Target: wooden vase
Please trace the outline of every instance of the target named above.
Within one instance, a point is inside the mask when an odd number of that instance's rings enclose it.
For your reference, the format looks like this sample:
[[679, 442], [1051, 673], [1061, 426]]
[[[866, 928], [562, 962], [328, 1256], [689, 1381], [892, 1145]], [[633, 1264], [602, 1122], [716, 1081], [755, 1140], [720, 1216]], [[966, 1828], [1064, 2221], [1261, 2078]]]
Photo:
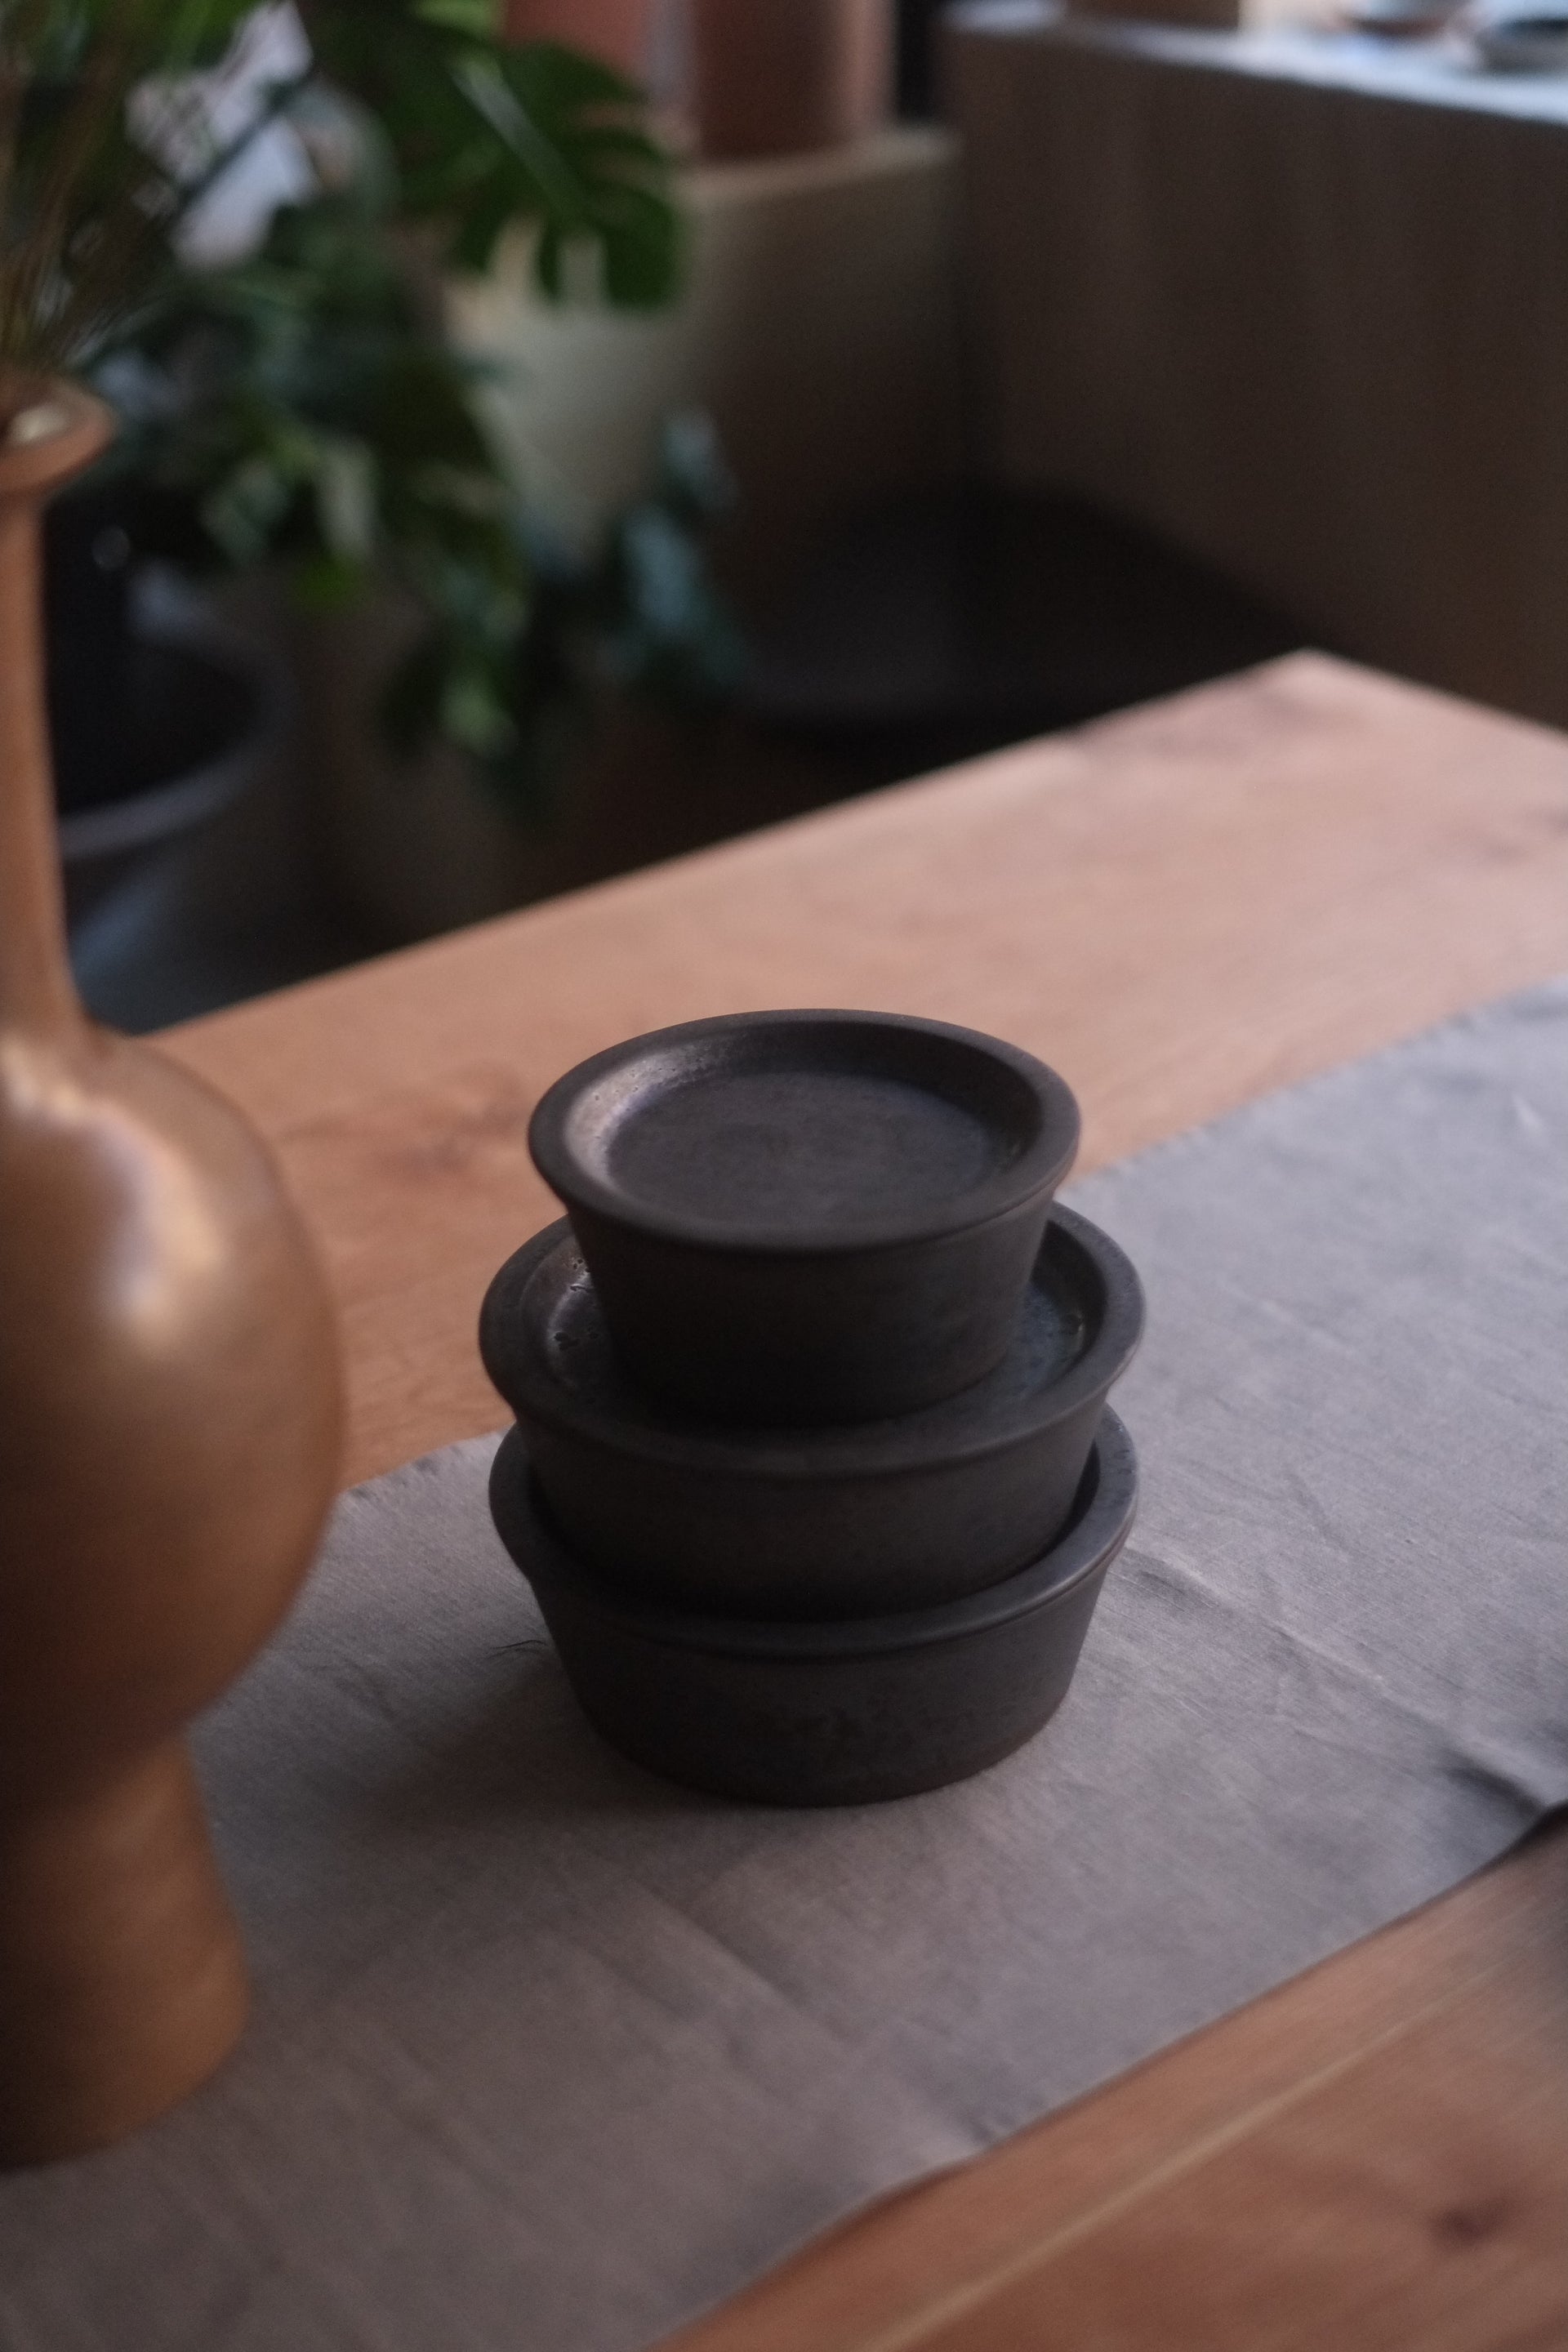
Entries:
[[892, 71], [891, 0], [690, 0], [692, 73], [698, 144], [703, 155], [715, 159], [740, 159], [823, 149], [850, 142], [869, 133], [888, 112]]
[[342, 1424], [332, 1311], [306, 1236], [263, 1149], [232, 1108], [158, 1053], [89, 1024], [75, 995], [66, 958], [43, 690], [37, 549], [43, 502], [107, 444], [108, 413], [73, 386], [0, 377], [0, 2162], [59, 2158], [115, 2139], [199, 2084], [232, 2047], [247, 2011], [245, 1967], [181, 1734], [277, 1626], [310, 1562], [335, 1488]]

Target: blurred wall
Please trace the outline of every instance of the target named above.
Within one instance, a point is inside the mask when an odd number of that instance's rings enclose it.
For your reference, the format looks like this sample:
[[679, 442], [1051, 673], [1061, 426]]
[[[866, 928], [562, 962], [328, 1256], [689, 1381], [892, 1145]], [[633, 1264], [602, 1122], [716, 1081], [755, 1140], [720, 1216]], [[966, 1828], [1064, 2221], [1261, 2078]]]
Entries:
[[1003, 478], [1083, 492], [1166, 532], [1292, 612], [1326, 642], [1391, 669], [1562, 724], [1568, 711], [1568, 82], [1489, 79], [1441, 60], [1313, 42], [1309, 35], [1216, 36], [1068, 22], [1023, 0], [988, 0], [962, 11], [948, 35], [944, 65], [966, 155], [967, 268], [988, 465]]
[[905, 124], [839, 151], [752, 163], [694, 167], [687, 179], [693, 242], [688, 292], [674, 310], [637, 318], [590, 302], [552, 309], [530, 289], [527, 245], [515, 241], [492, 278], [452, 289], [453, 320], [463, 342], [498, 366], [492, 408], [518, 472], [540, 505], [569, 530], [587, 530], [647, 483], [662, 417], [693, 404], [712, 413], [742, 493], [742, 509], [722, 555], [731, 583], [746, 596], [764, 599], [847, 509], [879, 493], [949, 479], [962, 463], [958, 336], [957, 147], [949, 131]]

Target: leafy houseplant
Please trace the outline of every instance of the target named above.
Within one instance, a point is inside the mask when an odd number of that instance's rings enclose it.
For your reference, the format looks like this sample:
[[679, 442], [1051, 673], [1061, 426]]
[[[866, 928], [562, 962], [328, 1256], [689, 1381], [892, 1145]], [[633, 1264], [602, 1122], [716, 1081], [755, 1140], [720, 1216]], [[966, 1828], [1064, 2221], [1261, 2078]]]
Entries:
[[135, 542], [199, 575], [268, 566], [285, 574], [299, 607], [324, 618], [391, 593], [415, 622], [380, 703], [387, 743], [405, 759], [442, 737], [471, 757], [514, 806], [538, 806], [598, 688], [609, 687], [685, 704], [722, 693], [735, 667], [735, 637], [702, 560], [702, 534], [725, 502], [728, 482], [706, 436], [690, 421], [671, 429], [658, 478], [599, 545], [581, 551], [551, 541], [529, 514], [495, 456], [476, 403], [483, 379], [451, 351], [421, 275], [412, 270], [381, 173], [362, 173], [353, 184], [279, 213], [258, 254], [224, 269], [175, 272], [133, 338], [102, 361], [97, 377], [129, 421], [114, 466]]
[[180, 78], [217, 61], [248, 9], [250, 0], [184, 0], [174, 11], [157, 0], [6, 0], [0, 26], [0, 368], [37, 372], [74, 366], [139, 303], [165, 254], [182, 205], [200, 194], [197, 186], [181, 190], [159, 158], [130, 135], [131, 94], [154, 72]]
[[499, 38], [497, 0], [304, 0], [310, 58], [228, 130], [222, 103], [245, 60], [234, 36], [256, 12], [256, 0], [7, 0], [0, 15], [0, 362], [78, 369], [153, 295], [183, 225], [267, 126], [319, 92], [334, 91], [381, 123], [400, 176], [399, 213], [426, 226], [441, 266], [484, 267], [502, 230], [520, 217], [539, 222], [538, 276], [547, 289], [559, 290], [571, 243], [586, 236], [600, 246], [611, 299], [657, 303], [674, 289], [679, 268], [679, 221], [668, 200], [668, 163], [641, 125], [636, 90], [606, 68], [550, 45], [510, 49]]
[[163, 220], [165, 247], [222, 186], [240, 148], [286, 125], [310, 159], [311, 193], [277, 214], [259, 250], [219, 268], [153, 266], [83, 353], [93, 377], [129, 423], [111, 464], [132, 541], [200, 572], [280, 568], [306, 610], [333, 614], [391, 588], [422, 618], [383, 700], [387, 740], [405, 757], [441, 736], [472, 756], [514, 803], [540, 801], [560, 744], [605, 681], [683, 702], [722, 693], [735, 668], [735, 635], [706, 575], [700, 542], [726, 488], [698, 436], [678, 434], [651, 496], [587, 552], [546, 543], [498, 465], [475, 402], [479, 387], [443, 335], [438, 289], [446, 270], [483, 267], [512, 221], [535, 223], [534, 268], [547, 292], [560, 293], [575, 249], [591, 247], [607, 299], [644, 307], [667, 299], [679, 280], [680, 229], [665, 156], [642, 128], [636, 91], [609, 68], [550, 44], [512, 50], [493, 37], [488, 0], [425, 0], [393, 16], [362, 0], [308, 6], [309, 62], [266, 89], [237, 140], [205, 148], [176, 76], [160, 79], [153, 142], [184, 171], [137, 208]]

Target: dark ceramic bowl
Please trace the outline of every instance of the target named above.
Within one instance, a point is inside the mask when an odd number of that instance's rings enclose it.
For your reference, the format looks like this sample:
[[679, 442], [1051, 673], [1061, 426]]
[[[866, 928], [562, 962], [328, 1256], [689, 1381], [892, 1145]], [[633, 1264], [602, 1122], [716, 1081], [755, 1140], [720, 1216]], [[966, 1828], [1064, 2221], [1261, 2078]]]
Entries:
[[1052, 1542], [1068, 1515], [1110, 1387], [1127, 1367], [1141, 1336], [1143, 1303], [1136, 1273], [1121, 1252], [1086, 1220], [1057, 1206], [1037, 1258], [1012, 1346], [997, 1370], [952, 1399], [889, 1421], [842, 1428], [758, 1432], [693, 1423], [646, 1402], [621, 1369], [565, 1220], [535, 1237], [497, 1276], [481, 1311], [480, 1347], [489, 1371], [521, 1423], [532, 1472], [566, 1543], [624, 1588], [671, 1604], [754, 1617], [840, 1618], [938, 1603], [997, 1582]]
[[826, 1011], [742, 1014], [654, 1032], [584, 1062], [545, 1093], [529, 1137], [537, 1167], [566, 1205], [618, 1353], [641, 1388], [681, 1411], [733, 1424], [798, 1425], [875, 1420], [952, 1396], [993, 1370], [1008, 1348], [1052, 1196], [1078, 1147], [1078, 1108], [1064, 1081], [1024, 1051], [969, 1031], [902, 1016]]
[[533, 1589], [580, 1705], [603, 1737], [637, 1762], [685, 1784], [727, 1798], [795, 1806], [861, 1803], [915, 1794], [966, 1777], [1001, 1760], [1043, 1727], [1066, 1696], [1106, 1573], [1131, 1532], [1137, 1496], [1135, 1454], [1121, 1422], [1106, 1412], [1067, 1531], [1046, 1555], [987, 1591], [931, 1609], [819, 1624], [693, 1616], [631, 1598], [569, 1556], [511, 1468], [522, 1441], [514, 1430], [497, 1454], [498, 1527]]

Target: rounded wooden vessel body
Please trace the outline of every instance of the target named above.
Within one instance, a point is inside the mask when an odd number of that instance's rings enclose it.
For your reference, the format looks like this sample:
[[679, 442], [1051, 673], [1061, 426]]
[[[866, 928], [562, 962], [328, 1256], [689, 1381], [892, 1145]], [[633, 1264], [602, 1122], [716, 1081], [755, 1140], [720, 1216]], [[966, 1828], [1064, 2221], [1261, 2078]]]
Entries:
[[69, 385], [0, 379], [0, 2162], [38, 2161], [107, 2142], [155, 2115], [204, 2079], [232, 2046], [246, 2014], [245, 1967], [180, 1734], [252, 1656], [283, 1615], [310, 1562], [335, 1488], [342, 1426], [338, 1351], [324, 1280], [265, 1150], [232, 1108], [157, 1052], [93, 1027], [77, 1002], [66, 962], [43, 703], [37, 592], [38, 516], [45, 499], [102, 448], [110, 429], [104, 411]]

